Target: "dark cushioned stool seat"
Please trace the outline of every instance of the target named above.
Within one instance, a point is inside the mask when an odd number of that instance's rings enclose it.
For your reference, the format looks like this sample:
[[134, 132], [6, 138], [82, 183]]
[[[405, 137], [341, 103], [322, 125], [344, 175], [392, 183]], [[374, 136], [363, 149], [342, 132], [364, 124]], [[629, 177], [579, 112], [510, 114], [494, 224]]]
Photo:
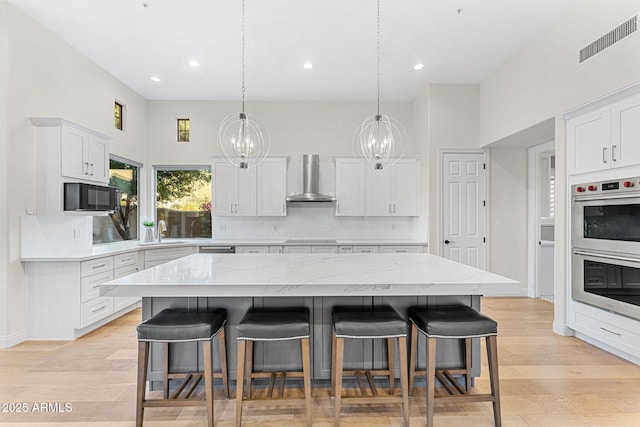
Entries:
[[[352, 306], [335, 306], [332, 310], [332, 321], [333, 325], [332, 346], [331, 394], [334, 398], [334, 425], [338, 427], [340, 420], [340, 412], [342, 401], [342, 384], [343, 376], [355, 376], [360, 386], [361, 396], [349, 396], [349, 400], [356, 399], [373, 403], [378, 399], [396, 400], [402, 403], [403, 415], [403, 425], [407, 427], [409, 423], [409, 404], [408, 397], [406, 344], [407, 328], [407, 323], [399, 313], [390, 306], [383, 305], [374, 307]], [[343, 370], [344, 348], [346, 339], [387, 339], [387, 369], [367, 369]], [[395, 391], [395, 360], [394, 351], [395, 341], [398, 342], [400, 368], [401, 396], [396, 396]], [[388, 393], [380, 393], [374, 381], [374, 376], [383, 376], [388, 377], [389, 383]], [[365, 378], [369, 386], [371, 394], [365, 393], [364, 384]]]
[[[251, 309], [245, 314], [236, 327], [238, 347], [237, 355], [236, 426], [241, 426], [243, 402], [252, 399], [252, 379], [269, 379], [269, 387], [267, 393], [267, 398], [274, 398], [274, 391], [279, 392], [282, 399], [284, 393], [285, 379], [302, 377], [304, 385], [305, 409], [306, 423], [307, 427], [311, 427], [312, 423], [310, 325], [310, 313], [308, 307], [267, 307], [269, 308]], [[280, 341], [299, 340], [300, 344], [302, 364], [302, 371], [272, 372], [273, 371], [254, 372], [253, 367], [254, 342], [263, 342], [265, 347], [283, 345]], [[277, 378], [280, 378], [280, 388], [273, 387]]]
[[237, 326], [237, 335], [238, 339], [251, 340], [282, 340], [297, 339], [310, 336], [310, 331], [309, 312], [308, 308], [283, 308], [277, 309], [249, 310], [244, 316]]
[[407, 326], [406, 322], [392, 307], [386, 306], [371, 308], [344, 306], [337, 306], [332, 309], [332, 318], [335, 332], [337, 337], [352, 338], [382, 338], [403, 336], [407, 336]]
[[[426, 409], [427, 427], [434, 426], [434, 403], [436, 399], [446, 402], [464, 401], [477, 402], [487, 401], [493, 404], [495, 427], [501, 427], [501, 418], [497, 347], [497, 322], [469, 306], [458, 304], [459, 305], [421, 306], [409, 308], [408, 315], [411, 325], [411, 348], [409, 372], [409, 388], [412, 392], [415, 378], [422, 371], [426, 377]], [[471, 369], [472, 355], [472, 339], [481, 337], [485, 338], [491, 393], [471, 393], [472, 373]], [[436, 352], [437, 342], [442, 339], [457, 339], [463, 341], [464, 367], [455, 369], [436, 369]], [[416, 369], [416, 357], [418, 345], [418, 331], [426, 336], [426, 367], [424, 371]], [[434, 393], [436, 380], [440, 383], [446, 395]], [[464, 386], [459, 381], [458, 376], [464, 377]]]
[[[225, 395], [229, 397], [225, 337], [225, 328], [227, 312], [225, 309], [218, 309], [202, 311], [191, 311], [183, 309], [164, 309], [137, 326], [138, 344], [138, 367], [136, 409], [136, 427], [142, 427], [145, 407], [192, 406], [205, 406], [207, 414], [207, 427], [214, 427], [214, 415], [213, 382], [214, 378], [222, 378]], [[203, 372], [170, 372], [170, 345], [176, 343], [191, 343], [195, 347], [202, 348]], [[163, 398], [147, 399], [146, 388], [150, 346], [161, 344], [163, 359], [162, 369], [163, 377]], [[217, 335], [221, 372], [213, 373], [212, 342]], [[205, 399], [192, 398], [193, 393], [204, 378]], [[181, 384], [170, 394], [169, 381], [182, 378]]]
[[497, 322], [468, 306], [460, 305], [458, 306], [436, 306], [428, 308], [418, 307], [413, 307], [409, 309], [409, 320], [424, 334], [430, 337], [443, 338], [466, 338], [483, 337], [497, 334]]
[[227, 313], [225, 309], [218, 309], [210, 311], [191, 311], [172, 309], [166, 309], [151, 318], [137, 326], [138, 341], [152, 341], [173, 342], [207, 340], [211, 340], [218, 332], [225, 323]]

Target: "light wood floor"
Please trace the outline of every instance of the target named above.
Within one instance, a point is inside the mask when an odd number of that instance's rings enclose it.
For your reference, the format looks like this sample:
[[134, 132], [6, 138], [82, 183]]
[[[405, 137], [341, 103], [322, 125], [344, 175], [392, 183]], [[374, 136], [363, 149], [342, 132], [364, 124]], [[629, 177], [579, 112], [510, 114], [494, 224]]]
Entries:
[[[553, 306], [546, 301], [524, 298], [483, 298], [482, 311], [499, 322], [498, 344], [503, 417], [503, 425], [507, 427], [534, 426], [640, 426], [640, 367], [620, 359], [572, 337], [561, 337], [551, 332]], [[8, 404], [27, 403], [28, 413], [0, 412], [0, 426], [84, 426], [129, 427], [134, 425], [136, 366], [136, 350], [135, 325], [141, 320], [139, 309], [90, 334], [73, 342], [29, 342], [0, 351], [0, 410], [9, 409]], [[246, 426], [304, 426], [303, 401], [293, 405], [245, 406], [243, 421]], [[492, 411], [489, 403], [436, 405], [435, 423], [440, 426], [492, 426]], [[392, 403], [372, 406], [343, 406], [342, 426], [401, 426], [400, 407]], [[205, 426], [204, 408], [152, 408], [146, 410], [145, 427]], [[327, 389], [314, 389], [314, 426], [331, 426], [333, 422], [331, 404]], [[235, 400], [216, 400], [216, 426], [233, 426], [235, 421]], [[411, 426], [425, 426], [424, 391], [418, 390], [410, 405]], [[488, 386], [485, 365], [482, 377], [476, 379], [476, 391], [486, 393]], [[34, 412], [34, 403], [49, 403], [48, 412]], [[69, 403], [72, 411], [64, 413], [65, 403]], [[483, 365], [487, 364], [483, 347]]]

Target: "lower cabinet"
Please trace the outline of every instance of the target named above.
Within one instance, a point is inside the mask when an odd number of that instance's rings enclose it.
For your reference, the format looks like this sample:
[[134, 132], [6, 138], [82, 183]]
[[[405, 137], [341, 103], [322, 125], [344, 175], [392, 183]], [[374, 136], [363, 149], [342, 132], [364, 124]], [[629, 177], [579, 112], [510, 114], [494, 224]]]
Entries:
[[153, 249], [146, 249], [144, 252], [144, 269], [147, 269], [191, 254], [196, 252], [196, 247], [192, 246], [184, 246], [182, 247], [161, 248]]

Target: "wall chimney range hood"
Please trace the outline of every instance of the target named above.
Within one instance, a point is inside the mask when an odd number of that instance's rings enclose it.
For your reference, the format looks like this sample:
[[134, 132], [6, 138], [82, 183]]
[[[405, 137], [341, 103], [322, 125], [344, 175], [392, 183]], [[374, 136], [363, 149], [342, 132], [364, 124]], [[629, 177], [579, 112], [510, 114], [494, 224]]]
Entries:
[[321, 194], [319, 191], [319, 155], [303, 154], [303, 193], [295, 195], [289, 196], [286, 199], [287, 202], [331, 202], [335, 201], [335, 197], [328, 195]]

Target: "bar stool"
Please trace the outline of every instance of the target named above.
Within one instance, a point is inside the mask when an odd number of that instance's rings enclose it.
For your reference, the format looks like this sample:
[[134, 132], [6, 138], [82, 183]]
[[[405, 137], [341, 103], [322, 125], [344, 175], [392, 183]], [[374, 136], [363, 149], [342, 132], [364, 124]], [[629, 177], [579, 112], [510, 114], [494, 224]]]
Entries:
[[[415, 362], [417, 347], [417, 331], [421, 333], [427, 337], [426, 388], [426, 405], [427, 427], [433, 427], [434, 405], [434, 400], [447, 401], [459, 401], [478, 402], [489, 401], [493, 403], [494, 421], [496, 427], [501, 427], [500, 399], [498, 369], [497, 348], [497, 322], [466, 305], [448, 305], [450, 306], [414, 307], [409, 309], [409, 318], [411, 325], [410, 387], [412, 388], [414, 379], [417, 374]], [[471, 338], [486, 337], [486, 342], [491, 390], [491, 394], [470, 394], [471, 374]], [[437, 339], [465, 339], [465, 368], [458, 370], [445, 369], [436, 371], [435, 365], [436, 345]], [[436, 378], [449, 395], [435, 395], [435, 382]], [[464, 388], [453, 375], [462, 374], [466, 380]]]
[[[251, 400], [251, 387], [253, 378], [269, 378], [268, 400], [273, 398], [273, 392], [276, 376], [280, 376], [280, 399], [283, 398], [285, 378], [303, 378], [306, 410], [306, 425], [311, 427], [312, 414], [310, 359], [310, 318], [308, 308], [288, 308], [272, 308], [259, 310], [251, 309], [247, 312], [237, 326], [238, 354], [237, 371], [236, 406], [236, 426], [241, 427], [243, 400]], [[267, 342], [301, 340], [302, 371], [272, 372], [253, 372], [253, 344], [257, 341]], [[246, 369], [247, 391], [245, 398], [243, 391], [244, 387], [245, 369]]]
[[[190, 311], [171, 309], [165, 309], [137, 326], [138, 342], [138, 358], [136, 420], [136, 427], [142, 427], [145, 407], [190, 406], [205, 406], [207, 410], [208, 427], [214, 427], [213, 376], [222, 378], [226, 396], [228, 397], [228, 383], [224, 326], [226, 322], [226, 309], [219, 309], [208, 311]], [[204, 368], [204, 372], [190, 373], [169, 373], [168, 350], [169, 344], [179, 342], [202, 342]], [[149, 347], [151, 342], [163, 343], [163, 358], [164, 399], [146, 399], [146, 385], [149, 355]], [[221, 374], [213, 375], [211, 349], [211, 342], [216, 335], [219, 339]], [[204, 375], [205, 387], [205, 400], [189, 399]], [[169, 397], [169, 379], [182, 377], [183, 381]]]
[[[407, 334], [407, 323], [391, 306], [378, 306], [368, 309], [360, 307], [337, 306], [332, 309], [332, 321], [333, 325], [332, 344], [331, 395], [335, 397], [335, 415], [334, 422], [335, 426], [339, 426], [342, 394], [342, 383], [343, 375], [356, 377], [363, 395], [348, 398], [362, 401], [378, 401], [386, 399], [402, 402], [403, 416], [403, 423], [405, 427], [409, 427], [409, 405], [408, 400], [406, 338]], [[344, 339], [387, 339], [387, 348], [388, 364], [387, 369], [373, 370], [361, 370], [343, 371]], [[395, 371], [394, 366], [394, 338], [398, 341], [400, 368], [401, 396], [394, 396]], [[387, 376], [389, 381], [389, 394], [379, 394], [374, 382], [373, 376]], [[364, 396], [365, 390], [362, 375], [365, 375], [370, 388], [371, 396]]]

